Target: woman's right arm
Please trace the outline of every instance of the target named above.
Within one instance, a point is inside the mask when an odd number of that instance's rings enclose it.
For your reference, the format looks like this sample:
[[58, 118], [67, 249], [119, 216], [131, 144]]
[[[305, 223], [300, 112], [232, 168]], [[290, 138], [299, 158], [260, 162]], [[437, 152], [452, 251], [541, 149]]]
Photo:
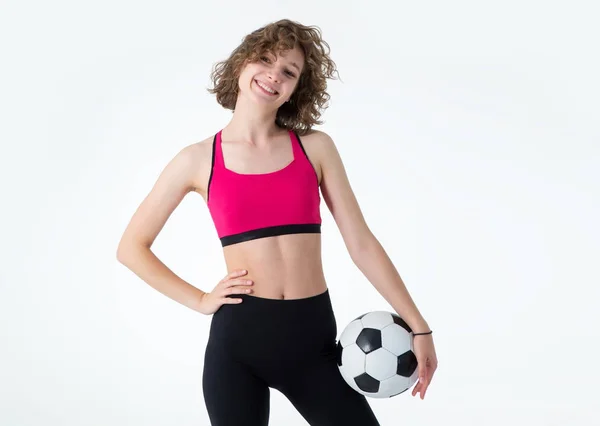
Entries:
[[202, 298], [205, 293], [182, 279], [157, 258], [151, 250], [152, 244], [172, 213], [188, 192], [196, 188], [202, 152], [198, 145], [189, 145], [181, 150], [166, 166], [159, 176], [152, 189], [139, 206], [132, 217], [122, 236], [117, 249], [117, 260], [124, 265], [149, 285], [164, 295], [185, 306], [199, 312]]

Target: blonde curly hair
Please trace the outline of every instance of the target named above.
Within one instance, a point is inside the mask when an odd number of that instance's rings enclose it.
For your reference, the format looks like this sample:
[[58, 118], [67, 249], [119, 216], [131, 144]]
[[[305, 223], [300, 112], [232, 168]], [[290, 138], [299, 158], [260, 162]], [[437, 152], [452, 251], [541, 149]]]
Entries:
[[216, 95], [217, 102], [226, 109], [234, 110], [239, 90], [238, 79], [243, 67], [249, 62], [257, 62], [264, 53], [275, 54], [298, 46], [304, 53], [305, 65], [290, 101], [283, 104], [276, 113], [276, 125], [305, 135], [316, 124], [322, 124], [321, 113], [327, 108], [330, 96], [327, 92], [327, 79], [335, 79], [334, 74], [339, 75], [334, 62], [329, 55], [330, 47], [322, 38], [320, 27], [306, 26], [294, 21], [283, 19], [262, 27], [245, 36], [242, 42], [231, 54], [228, 59], [215, 64], [211, 73], [212, 87], [208, 88], [209, 93]]

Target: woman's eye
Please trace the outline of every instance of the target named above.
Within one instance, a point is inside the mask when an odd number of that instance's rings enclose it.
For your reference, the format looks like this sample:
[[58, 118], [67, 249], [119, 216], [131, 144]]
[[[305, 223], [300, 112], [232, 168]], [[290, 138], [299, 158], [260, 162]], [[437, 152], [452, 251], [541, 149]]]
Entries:
[[296, 76], [292, 73], [294, 72], [288, 71], [285, 72], [291, 77], [295, 77]]
[[270, 61], [268, 57], [264, 56], [261, 56], [260, 59], [265, 62], [269, 62]]

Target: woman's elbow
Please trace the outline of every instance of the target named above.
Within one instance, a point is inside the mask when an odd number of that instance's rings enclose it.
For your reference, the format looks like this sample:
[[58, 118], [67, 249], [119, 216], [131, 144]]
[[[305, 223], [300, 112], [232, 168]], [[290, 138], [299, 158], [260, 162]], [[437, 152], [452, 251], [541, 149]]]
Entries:
[[130, 253], [131, 249], [121, 242], [118, 246], [117, 248], [116, 255], [117, 261], [122, 264], [125, 264], [129, 251]]
[[137, 242], [133, 242], [129, 241], [121, 240], [117, 248], [116, 255], [117, 260], [122, 264], [126, 265], [131, 258], [142, 249], [149, 247], [145, 244]]

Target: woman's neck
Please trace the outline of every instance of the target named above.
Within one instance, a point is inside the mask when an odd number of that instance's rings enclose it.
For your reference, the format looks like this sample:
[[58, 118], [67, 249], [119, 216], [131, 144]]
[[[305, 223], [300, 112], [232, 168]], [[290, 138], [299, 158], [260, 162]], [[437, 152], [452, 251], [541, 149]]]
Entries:
[[276, 111], [271, 111], [265, 108], [259, 108], [255, 102], [245, 102], [241, 97], [236, 104], [236, 108], [230, 121], [223, 129], [224, 138], [247, 142], [256, 146], [263, 146], [268, 145], [273, 138], [281, 135], [284, 130], [275, 124], [276, 115]]

